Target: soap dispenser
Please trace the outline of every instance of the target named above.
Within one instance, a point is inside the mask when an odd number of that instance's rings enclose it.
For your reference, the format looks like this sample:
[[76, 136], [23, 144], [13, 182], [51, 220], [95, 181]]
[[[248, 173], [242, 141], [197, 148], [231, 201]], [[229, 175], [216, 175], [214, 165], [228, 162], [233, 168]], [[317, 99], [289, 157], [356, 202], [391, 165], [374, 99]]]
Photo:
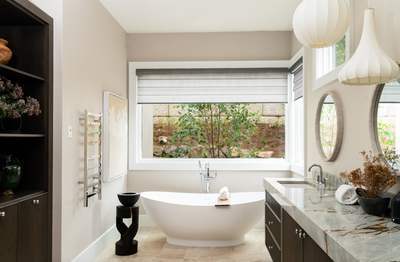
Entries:
[[397, 195], [392, 199], [392, 206], [393, 222], [399, 224], [400, 224], [400, 190]]

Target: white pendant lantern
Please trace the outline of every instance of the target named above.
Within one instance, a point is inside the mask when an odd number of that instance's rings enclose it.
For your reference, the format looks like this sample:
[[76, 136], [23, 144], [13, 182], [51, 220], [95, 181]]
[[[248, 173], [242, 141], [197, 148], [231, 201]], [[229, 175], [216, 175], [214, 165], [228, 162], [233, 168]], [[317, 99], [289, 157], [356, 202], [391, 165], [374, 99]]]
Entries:
[[364, 24], [361, 39], [358, 48], [350, 60], [343, 67], [338, 76], [339, 81], [343, 84], [348, 85], [373, 85], [387, 83], [396, 81], [399, 75], [399, 67], [395, 61], [388, 56], [382, 48], [377, 37], [375, 18], [375, 10], [370, 8], [364, 12]]
[[343, 38], [349, 26], [351, 20], [350, 9], [347, 3], [343, 0], [304, 0], [297, 8], [293, 17], [293, 30], [296, 37], [304, 46], [315, 48], [322, 48], [331, 46]]

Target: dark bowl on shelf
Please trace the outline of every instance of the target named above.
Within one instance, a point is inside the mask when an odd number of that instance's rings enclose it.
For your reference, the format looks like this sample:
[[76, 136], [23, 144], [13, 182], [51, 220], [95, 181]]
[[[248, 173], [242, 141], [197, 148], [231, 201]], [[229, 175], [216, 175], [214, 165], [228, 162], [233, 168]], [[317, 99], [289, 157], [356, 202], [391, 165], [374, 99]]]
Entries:
[[126, 207], [130, 207], [134, 205], [139, 199], [140, 195], [139, 193], [131, 192], [127, 192], [125, 193], [121, 193], [117, 194], [118, 196], [118, 198], [121, 204]]

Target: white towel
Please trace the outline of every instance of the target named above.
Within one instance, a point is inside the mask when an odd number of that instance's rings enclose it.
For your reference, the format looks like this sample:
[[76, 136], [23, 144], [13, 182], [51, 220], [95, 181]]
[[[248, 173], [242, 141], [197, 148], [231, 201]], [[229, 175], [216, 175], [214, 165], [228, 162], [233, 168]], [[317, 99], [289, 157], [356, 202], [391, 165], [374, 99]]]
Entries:
[[229, 198], [229, 192], [227, 187], [224, 187], [220, 190], [219, 197], [221, 200], [228, 200]]
[[347, 205], [351, 205], [357, 203], [358, 201], [357, 195], [356, 193], [356, 189], [348, 185], [341, 185], [337, 190], [335, 193], [335, 196], [339, 203]]

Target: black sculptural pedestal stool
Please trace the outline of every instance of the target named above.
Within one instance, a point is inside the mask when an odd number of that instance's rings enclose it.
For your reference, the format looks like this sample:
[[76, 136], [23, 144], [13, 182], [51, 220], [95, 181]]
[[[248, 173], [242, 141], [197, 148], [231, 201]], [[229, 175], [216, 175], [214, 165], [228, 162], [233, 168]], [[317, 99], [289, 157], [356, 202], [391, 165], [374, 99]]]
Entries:
[[[118, 230], [121, 235], [121, 239], [115, 243], [115, 254], [122, 256], [131, 255], [137, 253], [138, 249], [138, 242], [134, 238], [136, 235], [138, 230], [138, 226], [139, 206], [134, 204], [139, 200], [140, 194], [136, 193], [119, 193], [118, 197], [120, 201], [123, 205], [116, 206], [116, 226]], [[129, 228], [125, 224], [123, 221], [123, 218], [132, 218], [132, 223]]]

